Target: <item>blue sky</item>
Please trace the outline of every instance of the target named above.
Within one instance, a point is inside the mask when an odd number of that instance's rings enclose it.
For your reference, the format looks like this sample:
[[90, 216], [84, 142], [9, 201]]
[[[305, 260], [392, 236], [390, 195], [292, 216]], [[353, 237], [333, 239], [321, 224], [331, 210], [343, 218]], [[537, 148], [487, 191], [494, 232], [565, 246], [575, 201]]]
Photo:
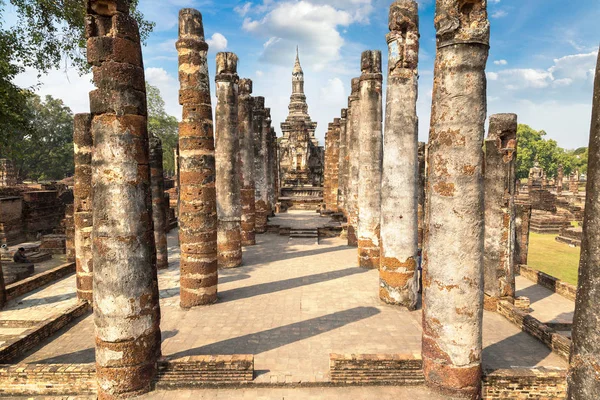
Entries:
[[[140, 0], [141, 7], [147, 18], [158, 23], [144, 50], [147, 81], [161, 89], [169, 113], [180, 118], [180, 108], [177, 102], [177, 57], [174, 45], [177, 38], [177, 13], [180, 8], [192, 7], [201, 11], [204, 17], [205, 33], [210, 45], [209, 64], [212, 80], [214, 76], [215, 53], [219, 51], [233, 51], [239, 56], [239, 75], [254, 80], [254, 95], [263, 95], [272, 110], [274, 123], [280, 136], [279, 124], [285, 119], [291, 91], [291, 73], [296, 45], [300, 46], [301, 61], [304, 68], [310, 115], [318, 122], [317, 135], [322, 142], [327, 125], [347, 103], [351, 78], [359, 75], [360, 52], [369, 49], [382, 50], [385, 72], [387, 61], [387, 46], [385, 40], [389, 0], [267, 0], [253, 1], [221, 0]], [[488, 113], [513, 112], [519, 114], [519, 121], [544, 130], [563, 147], [574, 148], [587, 145], [590, 125], [593, 75], [600, 38], [600, 0], [488, 0], [488, 9], [492, 27], [490, 56], [487, 69], [488, 81]], [[421, 0], [420, 5], [421, 50], [418, 111], [420, 120], [420, 140], [427, 140], [435, 48], [435, 31], [433, 27], [435, 0]], [[87, 111], [87, 93], [91, 88], [88, 76], [80, 77], [74, 72], [55, 71], [42, 78], [40, 93], [62, 98], [76, 112]], [[29, 71], [17, 79], [17, 83], [27, 87], [35, 83], [35, 72]]]

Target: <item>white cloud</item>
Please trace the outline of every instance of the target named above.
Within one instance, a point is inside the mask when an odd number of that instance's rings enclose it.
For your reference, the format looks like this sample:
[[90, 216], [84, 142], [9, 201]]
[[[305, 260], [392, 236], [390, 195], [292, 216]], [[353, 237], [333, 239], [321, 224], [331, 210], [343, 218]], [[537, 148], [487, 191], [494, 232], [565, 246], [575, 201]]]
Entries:
[[504, 10], [498, 10], [494, 12], [491, 15], [492, 18], [497, 19], [505, 17], [508, 15], [508, 12]]
[[209, 44], [209, 49], [212, 51], [218, 52], [223, 51], [227, 49], [228, 41], [225, 36], [224, 36], [220, 33], [217, 32], [212, 35], [213, 36], [205, 41]]
[[503, 66], [508, 64], [508, 62], [506, 60], [502, 59], [500, 60], [498, 60], [494, 61], [494, 64], [497, 65], [503, 65]]
[[177, 78], [172, 76], [164, 68], [146, 68], [145, 73], [146, 81], [153, 86], [157, 87], [160, 90], [161, 96], [165, 102], [165, 107], [167, 113], [180, 119], [182, 110], [179, 104], [179, 83]]
[[339, 106], [348, 96], [345, 91], [344, 84], [340, 78], [336, 77], [331, 79], [328, 79], [327, 84], [320, 89], [320, 102], [323, 104], [333, 106]]
[[245, 17], [249, 12], [252, 6], [252, 4], [251, 2], [247, 2], [242, 6], [236, 6], [234, 9], [235, 12], [242, 17]]

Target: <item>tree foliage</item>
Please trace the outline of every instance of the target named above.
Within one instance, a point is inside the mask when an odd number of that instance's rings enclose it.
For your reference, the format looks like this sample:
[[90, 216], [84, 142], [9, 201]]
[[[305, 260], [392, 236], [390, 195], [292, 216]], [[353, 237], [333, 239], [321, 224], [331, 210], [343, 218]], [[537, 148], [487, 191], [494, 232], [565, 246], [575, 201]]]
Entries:
[[177, 146], [178, 140], [178, 122], [176, 118], [167, 114], [165, 110], [165, 103], [161, 96], [159, 88], [146, 83], [148, 115], [148, 126], [149, 134], [160, 138], [162, 142], [163, 152], [163, 167], [165, 172], [170, 175], [173, 175], [175, 171], [174, 150]]
[[536, 159], [544, 170], [548, 177], [556, 177], [559, 165], [563, 165], [565, 176], [576, 170], [585, 173], [587, 169], [587, 148], [581, 148], [576, 150], [570, 151], [561, 148], [555, 140], [545, 138], [546, 132], [542, 130], [537, 131], [525, 124], [519, 124], [517, 132], [518, 143], [517, 160], [517, 179], [523, 179], [528, 177], [530, 169], [533, 167]]
[[20, 179], [27, 179], [36, 181], [43, 180], [59, 180], [74, 174], [73, 147], [73, 112], [60, 100], [47, 95], [44, 101], [38, 95], [29, 95], [22, 113], [26, 121], [26, 126], [15, 131], [10, 136], [15, 138], [0, 150], [0, 157], [12, 160]]

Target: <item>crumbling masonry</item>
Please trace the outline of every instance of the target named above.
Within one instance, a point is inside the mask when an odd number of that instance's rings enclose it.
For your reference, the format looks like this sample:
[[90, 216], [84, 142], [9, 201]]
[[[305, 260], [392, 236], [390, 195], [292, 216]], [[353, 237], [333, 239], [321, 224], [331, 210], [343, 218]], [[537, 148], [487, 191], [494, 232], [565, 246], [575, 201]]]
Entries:
[[138, 26], [134, 18], [129, 16], [129, 2], [103, 0], [90, 0], [87, 4], [86, 28], [88, 61], [93, 67], [93, 80], [98, 89], [90, 93], [90, 104], [92, 117], [91, 128], [94, 145], [92, 161], [93, 201], [93, 288], [98, 398], [105, 399], [133, 396], [149, 391], [157, 371], [157, 360], [160, 355], [160, 315], [154, 240], [152, 225], [152, 203], [150, 185], [149, 150], [145, 97], [145, 82]]
[[435, 22], [437, 41], [429, 148], [427, 184], [426, 229], [424, 251], [424, 290], [422, 355], [426, 382], [432, 387], [447, 394], [477, 399], [479, 395], [481, 383], [483, 251], [484, 241], [483, 206], [482, 151], [486, 114], [486, 82], [485, 71], [489, 48], [489, 25], [485, 0], [437, 0]]
[[75, 241], [77, 295], [78, 299], [93, 302], [93, 265], [92, 242], [92, 228], [93, 224], [92, 209], [93, 194], [92, 181], [92, 164], [93, 142], [91, 130], [91, 114], [76, 114], [74, 118], [74, 162], [75, 166], [74, 175], [74, 211]]
[[515, 294], [514, 252], [516, 236], [515, 217], [516, 173], [517, 127], [517, 114], [497, 114], [490, 116], [488, 137], [485, 141], [484, 186], [485, 196], [485, 214], [484, 283], [486, 309], [496, 311], [498, 300], [506, 297], [513, 298]]
[[382, 92], [381, 51], [364, 51], [361, 57], [361, 72], [359, 98], [359, 117], [358, 140], [360, 144], [359, 158], [358, 203], [358, 243], [359, 263], [360, 267], [375, 269], [379, 268], [380, 262], [380, 225], [381, 197], [380, 193], [383, 151], [382, 122]]
[[240, 179], [241, 185], [240, 194], [242, 211], [241, 220], [242, 245], [249, 246], [256, 244], [255, 235], [255, 194], [254, 165], [254, 143], [253, 114], [252, 83], [251, 79], [241, 79], [239, 83], [238, 112], [238, 132], [240, 153]]
[[348, 155], [348, 137], [347, 133], [348, 109], [341, 109], [340, 127], [339, 150], [339, 158], [338, 165], [339, 169], [338, 190], [338, 211], [342, 212], [347, 217], [346, 197], [347, 195], [347, 183], [349, 170]]
[[179, 39], [176, 45], [179, 55], [180, 104], [184, 107], [179, 130], [179, 238], [181, 251], [180, 278], [180, 305], [184, 308], [212, 304], [217, 300], [218, 269], [217, 264], [217, 221], [215, 175], [215, 159], [211, 101], [207, 60], [208, 46], [205, 41], [201, 13], [193, 9], [182, 9], [179, 15]]
[[387, 303], [400, 305], [412, 310], [416, 308], [418, 297], [417, 269], [418, 253], [418, 138], [416, 107], [418, 91], [418, 69], [419, 31], [418, 4], [413, 0], [398, 0], [390, 6], [389, 25], [390, 32], [387, 36], [389, 51], [384, 152], [381, 191], [381, 256], [379, 297]]
[[254, 149], [254, 169], [255, 191], [255, 229], [256, 233], [265, 233], [267, 229], [268, 208], [267, 203], [266, 172], [266, 166], [265, 162], [266, 158], [262, 144], [265, 129], [264, 128], [266, 116], [265, 101], [264, 97], [254, 97], [253, 119], [254, 129], [253, 147]]
[[600, 304], [600, 271], [597, 264], [600, 259], [600, 221], [598, 217], [600, 213], [599, 189], [600, 185], [600, 53], [599, 51], [595, 77], [589, 152], [589, 159], [587, 185], [587, 197], [585, 210], [577, 293], [572, 335], [572, 348], [570, 358], [570, 367], [568, 377], [568, 388], [567, 399], [572, 400], [600, 399], [600, 381], [597, 376], [600, 366], [600, 327], [598, 323], [598, 304]]
[[325, 151], [324, 195], [325, 209], [331, 212], [338, 212], [338, 206], [339, 174], [339, 156], [340, 134], [340, 119], [336, 118], [333, 123], [329, 124], [325, 140], [326, 144]]
[[237, 56], [232, 53], [218, 53], [216, 59], [216, 90], [217, 94], [215, 148], [216, 152], [216, 173], [218, 224], [218, 268], [235, 268], [242, 265], [241, 221], [240, 180], [238, 122], [238, 93]]

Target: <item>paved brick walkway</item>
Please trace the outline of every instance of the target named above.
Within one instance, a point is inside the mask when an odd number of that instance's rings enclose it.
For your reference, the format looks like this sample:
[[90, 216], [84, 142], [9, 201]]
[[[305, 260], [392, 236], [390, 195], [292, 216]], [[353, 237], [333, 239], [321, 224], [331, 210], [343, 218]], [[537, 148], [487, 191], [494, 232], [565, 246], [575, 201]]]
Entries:
[[555, 323], [568, 324], [572, 323], [575, 306], [574, 302], [563, 297], [521, 276], [516, 277], [517, 296], [525, 296], [530, 298], [532, 311], [531, 315], [542, 322], [549, 323]]
[[[161, 294], [163, 354], [168, 357], [204, 354], [255, 354], [256, 383], [319, 382], [328, 380], [329, 353], [420, 353], [421, 329], [421, 311], [409, 312], [381, 303], [378, 298], [378, 272], [357, 268], [356, 249], [348, 247], [340, 238], [323, 239], [319, 246], [312, 241], [293, 240], [273, 234], [258, 235], [258, 246], [244, 249], [244, 266], [234, 270], [220, 271], [218, 304], [186, 311], [179, 309], [177, 232], [169, 234], [170, 269], [160, 272], [159, 282]], [[484, 367], [501, 368], [536, 365], [566, 367], [566, 363], [533, 338], [519, 330], [501, 316], [493, 313], [484, 313]], [[51, 342], [25, 356], [23, 361], [29, 363], [82, 363], [94, 361], [93, 340], [94, 336], [93, 317], [89, 316], [74, 326], [57, 335]], [[67, 280], [74, 289], [73, 278]]]

